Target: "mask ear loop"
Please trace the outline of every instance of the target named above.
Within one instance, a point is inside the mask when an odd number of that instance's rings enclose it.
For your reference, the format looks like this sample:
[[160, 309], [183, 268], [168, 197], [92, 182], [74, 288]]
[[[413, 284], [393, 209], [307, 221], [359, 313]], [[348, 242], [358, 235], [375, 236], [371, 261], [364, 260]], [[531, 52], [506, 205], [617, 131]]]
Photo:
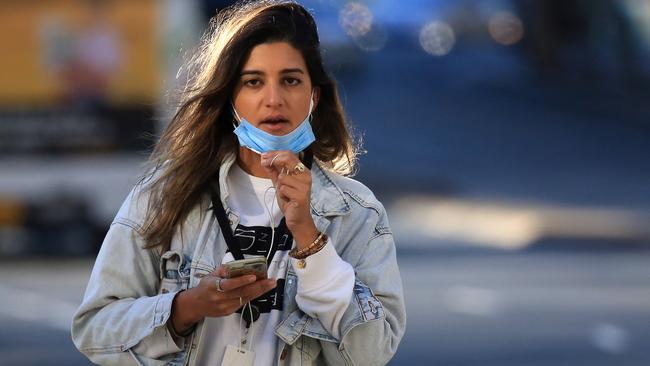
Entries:
[[[231, 105], [232, 111], [235, 117], [235, 120], [239, 123], [241, 123], [242, 118], [241, 118], [236, 110], [233, 102], [231, 100]], [[239, 126], [233, 122], [233, 126], [236, 128]]]
[[313, 88], [310, 97], [309, 115], [308, 116], [308, 117], [310, 124], [313, 118], [313, 114], [312, 116], [314, 105], [314, 98], [313, 100], [314, 94], [314, 90]]

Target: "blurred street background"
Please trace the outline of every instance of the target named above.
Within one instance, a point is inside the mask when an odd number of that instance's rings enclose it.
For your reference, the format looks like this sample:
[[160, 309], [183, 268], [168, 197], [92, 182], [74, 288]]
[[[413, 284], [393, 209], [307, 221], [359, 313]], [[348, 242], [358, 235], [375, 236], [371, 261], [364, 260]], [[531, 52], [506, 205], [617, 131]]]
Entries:
[[[338, 82], [345, 109], [367, 153], [361, 156], [357, 178], [370, 187], [387, 208], [395, 237], [407, 304], [408, 330], [391, 365], [650, 365], [650, 316], [650, 0], [300, 0], [317, 20], [326, 63]], [[215, 9], [227, 6], [231, 1], [191, 0], [4, 0], [0, 6], [0, 278], [0, 363], [10, 365], [89, 365], [69, 339], [70, 318], [80, 302], [99, 246], [115, 213], [140, 174], [153, 142], [173, 114], [173, 94], [183, 82], [182, 62], [190, 56]]]

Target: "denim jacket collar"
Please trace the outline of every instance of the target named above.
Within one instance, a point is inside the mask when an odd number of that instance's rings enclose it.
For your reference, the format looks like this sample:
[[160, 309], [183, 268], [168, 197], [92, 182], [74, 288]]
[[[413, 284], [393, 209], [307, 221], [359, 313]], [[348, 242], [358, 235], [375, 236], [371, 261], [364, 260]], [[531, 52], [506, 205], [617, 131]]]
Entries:
[[[315, 160], [311, 170], [312, 174], [311, 210], [313, 214], [323, 217], [345, 215], [350, 212], [350, 206], [339, 186], [335, 184], [331, 177], [328, 174]], [[224, 160], [221, 165], [219, 175], [219, 183], [222, 195], [222, 198], [227, 214], [232, 214], [228, 205], [229, 191], [226, 178], [229, 171], [236, 160], [235, 154], [230, 154]]]

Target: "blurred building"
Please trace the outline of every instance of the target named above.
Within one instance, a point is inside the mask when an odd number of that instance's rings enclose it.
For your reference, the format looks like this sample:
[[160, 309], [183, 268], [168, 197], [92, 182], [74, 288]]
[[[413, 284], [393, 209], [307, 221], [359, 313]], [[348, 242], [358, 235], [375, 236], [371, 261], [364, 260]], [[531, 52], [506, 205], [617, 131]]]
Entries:
[[97, 249], [107, 225], [124, 196], [139, 174], [138, 167], [152, 145], [165, 113], [161, 106], [166, 87], [173, 89], [175, 74], [182, 56], [179, 44], [190, 48], [197, 40], [200, 26], [196, 2], [145, 0], [136, 2], [119, 0], [54, 0], [50, 1], [6, 1], [0, 3], [0, 43], [3, 47], [0, 63], [0, 231], [0, 254], [53, 253], [91, 253]]
[[[526, 158], [545, 153], [542, 145], [533, 153], [531, 143], [516, 145], [534, 131], [555, 136], [548, 125], [518, 130], [498, 125], [503, 119], [501, 115], [471, 111], [498, 109], [485, 101], [500, 93], [505, 110], [523, 109], [516, 98], [554, 98], [557, 104], [604, 106], [614, 92], [630, 104], [650, 85], [650, 2], [643, 0], [447, 0], [425, 1], [359, 0], [307, 0], [300, 2], [312, 11], [318, 25], [325, 61], [340, 82], [342, 97], [353, 122], [366, 136], [373, 154], [363, 159], [363, 177], [380, 189], [427, 190], [448, 194], [479, 185], [484, 191], [530, 194], [543, 171], [545, 180], [556, 175], [557, 167], [531, 164]], [[188, 58], [212, 15], [234, 1], [220, 0], [41, 0], [0, 2], [0, 42], [3, 54], [0, 64], [0, 254], [45, 250], [39, 238], [85, 236], [92, 245], [58, 244], [51, 246], [77, 248], [80, 253], [95, 250], [108, 223], [141, 172], [141, 165], [157, 136], [174, 112], [174, 96], [184, 77], [181, 65]], [[460, 139], [468, 146], [485, 146], [485, 140], [469, 132], [477, 129], [494, 138], [498, 146], [518, 151], [521, 159], [508, 164], [535, 168], [527, 185], [501, 176], [497, 169], [480, 170], [481, 164], [464, 165], [469, 159], [452, 139]], [[415, 153], [430, 163], [432, 168], [424, 169], [395, 162], [397, 152], [418, 149]], [[516, 154], [493, 149], [495, 155], [482, 154], [485, 165], [496, 166]], [[630, 118], [613, 121], [581, 115], [595, 125], [637, 123], [636, 110], [630, 110]], [[573, 166], [596, 167], [586, 158], [571, 154]], [[408, 120], [418, 136], [411, 136], [393, 121]], [[383, 180], [386, 165], [394, 166], [394, 180]], [[393, 139], [394, 150], [384, 148], [386, 138]], [[402, 104], [396, 108], [383, 100]]]

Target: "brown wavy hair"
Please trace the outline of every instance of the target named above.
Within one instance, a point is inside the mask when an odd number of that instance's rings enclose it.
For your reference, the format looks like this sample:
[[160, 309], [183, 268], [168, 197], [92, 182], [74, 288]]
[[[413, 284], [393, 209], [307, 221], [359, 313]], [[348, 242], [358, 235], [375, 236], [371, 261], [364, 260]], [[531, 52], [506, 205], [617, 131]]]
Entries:
[[168, 251], [174, 232], [207, 191], [210, 180], [215, 178], [225, 157], [238, 152], [239, 146], [233, 131], [233, 117], [230, 104], [242, 67], [253, 47], [262, 43], [286, 41], [302, 53], [314, 87], [320, 87], [319, 102], [313, 113], [312, 126], [316, 140], [309, 148], [316, 161], [326, 169], [347, 176], [354, 172], [357, 150], [343, 111], [334, 80], [325, 71], [321, 56], [320, 44], [314, 19], [306, 9], [293, 1], [244, 1], [220, 12], [212, 20], [195, 55], [188, 64], [188, 80], [182, 92], [178, 109], [156, 145], [148, 162], [148, 173], [140, 182], [147, 181], [148, 205], [142, 233], [148, 248], [159, 247]]

